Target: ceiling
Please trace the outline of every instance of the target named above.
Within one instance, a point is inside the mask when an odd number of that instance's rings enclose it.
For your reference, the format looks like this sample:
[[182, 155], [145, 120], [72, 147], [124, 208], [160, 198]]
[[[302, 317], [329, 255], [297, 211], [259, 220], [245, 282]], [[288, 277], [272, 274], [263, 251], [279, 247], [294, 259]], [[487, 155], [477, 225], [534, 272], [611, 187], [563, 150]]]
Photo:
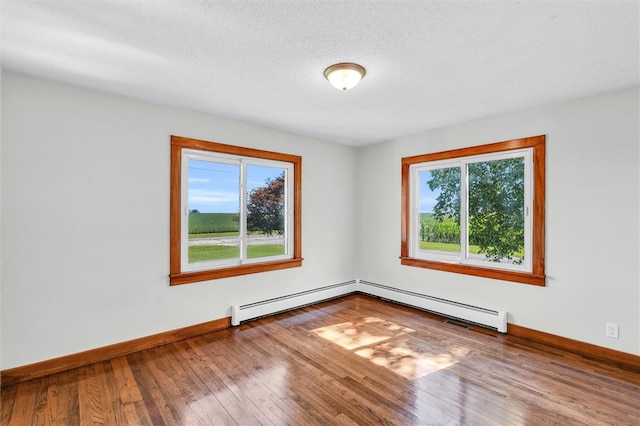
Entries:
[[[639, 2], [583, 1], [521, 2], [435, 1], [340, 1], [336, 0], [294, 1], [2, 1], [2, 69], [125, 95], [154, 103], [176, 106], [352, 146], [363, 146], [453, 124], [551, 102], [587, 96], [639, 84]], [[335, 89], [323, 78], [323, 70], [331, 64], [344, 61], [361, 63], [368, 71], [361, 84], [346, 93]]]

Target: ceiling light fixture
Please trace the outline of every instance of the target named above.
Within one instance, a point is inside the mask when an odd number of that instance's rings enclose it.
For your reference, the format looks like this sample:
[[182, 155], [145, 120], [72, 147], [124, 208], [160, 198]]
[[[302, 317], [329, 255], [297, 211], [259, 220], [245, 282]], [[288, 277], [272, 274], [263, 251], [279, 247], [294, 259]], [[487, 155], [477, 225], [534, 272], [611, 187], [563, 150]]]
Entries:
[[324, 76], [331, 84], [331, 85], [340, 90], [345, 91], [355, 87], [366, 74], [365, 68], [360, 65], [353, 63], [339, 63], [327, 67], [324, 71]]

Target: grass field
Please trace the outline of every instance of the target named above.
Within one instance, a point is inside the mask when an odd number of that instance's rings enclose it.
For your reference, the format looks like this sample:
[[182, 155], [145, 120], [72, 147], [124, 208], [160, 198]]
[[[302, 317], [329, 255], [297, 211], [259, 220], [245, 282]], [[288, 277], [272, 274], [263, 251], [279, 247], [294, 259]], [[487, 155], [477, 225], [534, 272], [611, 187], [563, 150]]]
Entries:
[[[433, 250], [451, 252], [460, 252], [460, 244], [445, 243], [422, 241], [420, 241], [420, 250]], [[479, 246], [475, 245], [469, 245], [469, 252], [473, 254], [479, 254]], [[518, 252], [514, 254], [514, 257], [524, 258], [524, 252]]]
[[[433, 242], [425, 241], [420, 241], [420, 250], [434, 250], [450, 252], [460, 252], [460, 244], [448, 243]], [[479, 247], [475, 245], [470, 245], [469, 248], [470, 252], [476, 254], [479, 252]]]
[[[192, 263], [213, 260], [230, 259], [239, 257], [239, 248], [236, 246], [210, 245], [204, 245], [200, 246], [189, 246], [189, 262]], [[247, 246], [247, 255], [248, 259], [261, 257], [281, 255], [285, 252], [283, 244], [265, 244], [261, 245]]]
[[425, 222], [432, 218], [433, 217], [433, 213], [427, 213], [421, 212], [420, 215], [420, 222]]
[[188, 234], [205, 234], [216, 233], [239, 232], [239, 224], [233, 219], [237, 217], [237, 213], [189, 213]]

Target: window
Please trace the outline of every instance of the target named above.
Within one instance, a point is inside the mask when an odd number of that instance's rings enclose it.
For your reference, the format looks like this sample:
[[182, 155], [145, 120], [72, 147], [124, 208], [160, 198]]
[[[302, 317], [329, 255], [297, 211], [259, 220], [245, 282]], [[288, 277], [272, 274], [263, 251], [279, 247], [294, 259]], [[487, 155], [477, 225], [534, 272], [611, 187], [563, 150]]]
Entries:
[[290, 155], [172, 136], [171, 141], [171, 179], [170, 284], [174, 285], [206, 280], [301, 266], [301, 157]]
[[545, 285], [544, 256], [545, 135], [474, 147], [402, 158], [402, 211], [401, 264], [406, 265], [441, 270], [537, 285]]

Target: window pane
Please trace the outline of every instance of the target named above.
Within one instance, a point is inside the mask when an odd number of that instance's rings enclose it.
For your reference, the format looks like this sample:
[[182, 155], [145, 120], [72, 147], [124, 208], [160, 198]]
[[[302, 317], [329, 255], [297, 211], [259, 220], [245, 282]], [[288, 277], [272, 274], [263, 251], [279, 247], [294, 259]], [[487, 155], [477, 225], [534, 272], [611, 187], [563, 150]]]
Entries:
[[247, 174], [247, 259], [285, 254], [285, 239], [286, 235], [285, 216], [286, 209], [285, 202], [285, 185], [286, 173], [285, 168], [251, 165], [247, 165]]
[[469, 200], [468, 213], [469, 257], [494, 262], [517, 264], [522, 264], [524, 257], [525, 238], [524, 197], [524, 158], [515, 158], [474, 163], [468, 165], [468, 186]]
[[193, 263], [225, 259], [239, 259], [239, 225], [238, 221], [240, 200], [240, 169], [239, 165], [197, 160], [189, 160], [188, 205], [189, 263]]
[[419, 210], [420, 214], [418, 231], [419, 251], [430, 254], [453, 256], [460, 256], [460, 179], [461, 173], [459, 167], [452, 167], [423, 171], [419, 172]]

